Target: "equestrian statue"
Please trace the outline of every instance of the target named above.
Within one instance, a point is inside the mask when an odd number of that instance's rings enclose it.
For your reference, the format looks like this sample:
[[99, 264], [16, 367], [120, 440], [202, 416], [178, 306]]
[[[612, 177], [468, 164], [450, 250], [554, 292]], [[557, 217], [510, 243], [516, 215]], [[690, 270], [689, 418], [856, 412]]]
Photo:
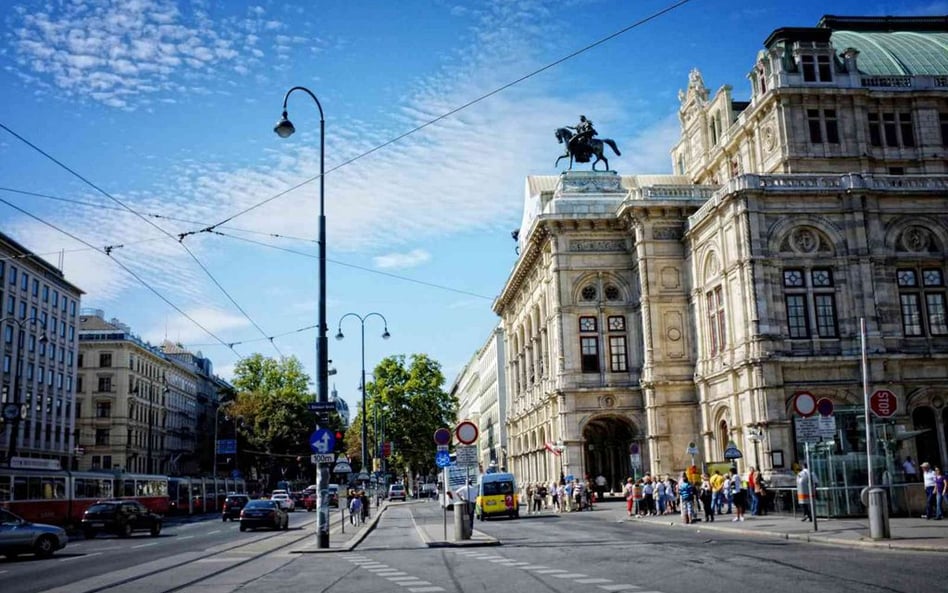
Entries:
[[593, 123], [581, 114], [579, 123], [575, 126], [567, 126], [559, 128], [554, 132], [558, 142], [566, 145], [566, 152], [557, 159], [554, 166], [558, 166], [559, 161], [563, 158], [569, 157], [569, 169], [572, 169], [573, 162], [584, 163], [589, 162], [592, 157], [596, 157], [591, 169], [596, 170], [596, 165], [602, 160], [605, 164], [605, 171], [609, 170], [608, 160], [603, 153], [603, 146], [608, 144], [617, 155], [622, 155], [613, 139], [597, 139], [593, 137], [599, 135], [593, 127]]

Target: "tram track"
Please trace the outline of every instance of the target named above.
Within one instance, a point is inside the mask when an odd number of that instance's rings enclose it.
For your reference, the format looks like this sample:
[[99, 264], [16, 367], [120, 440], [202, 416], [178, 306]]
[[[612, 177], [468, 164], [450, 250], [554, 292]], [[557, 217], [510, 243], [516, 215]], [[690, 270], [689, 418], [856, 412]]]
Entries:
[[[248, 541], [242, 541], [231, 544], [223, 544], [216, 549], [191, 551], [172, 555], [112, 573], [94, 576], [53, 589], [48, 589], [45, 593], [98, 593], [114, 591], [135, 591], [141, 593], [171, 593], [188, 588], [240, 567], [254, 562], [286, 547], [295, 545], [314, 537], [314, 533], [306, 528], [316, 523], [313, 519], [298, 526], [303, 532], [290, 538], [288, 532], [276, 532]], [[247, 549], [263, 545], [264, 549], [239, 557], [235, 553], [246, 553]], [[209, 565], [215, 561], [224, 563], [221, 567], [208, 570]], [[168, 585], [155, 586], [159, 580]]]

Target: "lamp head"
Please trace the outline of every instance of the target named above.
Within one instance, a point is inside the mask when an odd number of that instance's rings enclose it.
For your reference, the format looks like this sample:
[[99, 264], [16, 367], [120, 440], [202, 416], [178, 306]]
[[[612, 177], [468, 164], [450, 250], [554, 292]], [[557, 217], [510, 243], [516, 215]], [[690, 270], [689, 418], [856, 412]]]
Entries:
[[344, 339], [344, 335], [340, 328], [335, 336], [336, 340], [340, 340]]
[[45, 332], [41, 333], [38, 339], [39, 343], [44, 344], [48, 342], [48, 338], [46, 333]]
[[287, 119], [287, 111], [283, 111], [281, 119], [274, 128], [274, 132], [282, 138], [287, 138], [295, 132], [295, 126]]
[[391, 335], [387, 329], [387, 327], [386, 327], [381, 337], [386, 340], [390, 338], [392, 336]]

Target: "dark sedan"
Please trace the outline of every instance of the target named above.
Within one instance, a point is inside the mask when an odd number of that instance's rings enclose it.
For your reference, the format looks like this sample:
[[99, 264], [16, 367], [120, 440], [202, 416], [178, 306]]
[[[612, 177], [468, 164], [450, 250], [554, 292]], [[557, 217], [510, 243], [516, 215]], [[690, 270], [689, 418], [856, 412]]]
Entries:
[[222, 520], [225, 521], [238, 519], [243, 508], [250, 500], [249, 496], [241, 494], [235, 495], [228, 495], [225, 500], [222, 509]]
[[252, 500], [245, 505], [240, 514], [240, 531], [262, 527], [278, 530], [288, 530], [288, 514], [277, 501], [269, 500]]
[[96, 502], [85, 511], [81, 523], [81, 529], [86, 538], [93, 538], [100, 532], [116, 534], [121, 537], [129, 537], [134, 531], [147, 531], [153, 536], [159, 536], [162, 526], [162, 516], [151, 512], [145, 506], [135, 500], [109, 500]]

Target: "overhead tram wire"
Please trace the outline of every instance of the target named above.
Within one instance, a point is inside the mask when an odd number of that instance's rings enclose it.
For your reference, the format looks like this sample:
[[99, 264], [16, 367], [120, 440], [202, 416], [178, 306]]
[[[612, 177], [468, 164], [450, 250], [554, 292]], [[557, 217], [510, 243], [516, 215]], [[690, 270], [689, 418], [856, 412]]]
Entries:
[[[488, 300], [493, 300], [493, 297], [483, 295], [467, 291], [395, 274], [381, 271], [366, 267], [330, 259], [327, 259], [327, 261], [338, 265], [413, 283]], [[215, 230], [216, 231], [209, 231], [213, 234], [270, 248], [310, 258], [317, 258], [318, 256], [304, 252], [266, 243], [248, 238], [231, 235]]]
[[[77, 172], [61, 161], [57, 159], [1, 122], [0, 127], [16, 138], [60, 167], [97, 191], [172, 239], [176, 240], [208, 277], [228, 299], [262, 335], [269, 338], [264, 330], [249, 315], [223, 286], [210, 271], [183, 241], [184, 235], [176, 237], [155, 223]], [[285, 355], [270, 338], [271, 345], [281, 358]]]
[[[506, 90], [537, 75], [563, 63], [672, 11], [692, 1], [690, 0], [680, 0], [617, 31], [566, 55], [535, 70], [444, 113], [364, 152], [350, 158], [324, 171], [328, 174], [376, 152], [436, 123]], [[186, 236], [211, 231], [249, 212], [319, 179], [322, 175], [316, 175], [231, 215], [216, 223], [182, 234]]]
[[[52, 200], [99, 209], [119, 211], [126, 211], [126, 209], [113, 206], [47, 194], [0, 186], [0, 190], [12, 193]], [[237, 227], [227, 227], [228, 230], [268, 236], [276, 238], [288, 239], [316, 244], [318, 240], [303, 237], [299, 237]], [[141, 214], [148, 217], [192, 224], [201, 225], [202, 221], [146, 212]]]
[[229, 349], [240, 359], [245, 358], [233, 348], [236, 342], [228, 343], [197, 321], [147, 282], [136, 272], [104, 250], [44, 219], [0, 197], [0, 202], [28, 217], [55, 230], [60, 233], [106, 256], [139, 282], [143, 286], [207, 334]]

